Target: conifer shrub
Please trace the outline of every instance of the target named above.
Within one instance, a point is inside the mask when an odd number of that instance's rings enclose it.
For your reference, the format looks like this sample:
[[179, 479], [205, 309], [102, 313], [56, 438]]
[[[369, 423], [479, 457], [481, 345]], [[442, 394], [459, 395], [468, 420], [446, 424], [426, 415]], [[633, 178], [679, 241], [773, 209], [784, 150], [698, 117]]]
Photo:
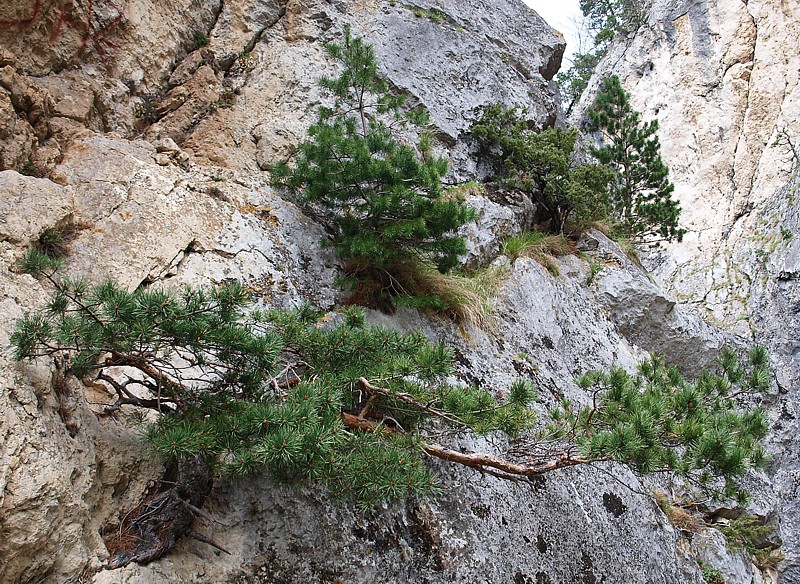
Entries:
[[603, 165], [614, 173], [614, 179], [611, 183], [610, 194], [611, 213], [627, 236], [642, 241], [681, 240], [685, 230], [678, 227], [680, 215], [680, 205], [673, 197], [674, 186], [669, 180], [669, 170], [661, 158], [657, 121], [642, 122], [640, 113], [631, 108], [628, 96], [615, 75], [604, 79], [603, 89], [597, 96], [593, 105], [587, 112], [590, 121], [589, 130], [600, 135], [600, 145], [591, 148], [591, 152]]
[[[500, 397], [479, 387], [447, 382], [454, 374], [452, 352], [440, 343], [432, 343], [421, 333], [408, 334], [367, 324], [362, 311], [352, 306], [341, 313], [323, 315], [309, 306], [292, 311], [245, 311], [252, 297], [235, 281], [212, 289], [187, 288], [173, 292], [149, 288], [128, 291], [111, 281], [95, 285], [47, 272], [40, 275], [55, 288], [46, 307], [19, 320], [11, 337], [17, 359], [53, 358], [57, 379], [91, 379], [106, 385], [111, 395], [102, 415], [117, 415], [122, 408], [145, 408], [161, 414], [146, 429], [146, 439], [153, 451], [179, 470], [177, 484], [158, 498], [170, 510], [154, 516], [144, 504], [129, 512], [113, 543], [115, 568], [131, 560], [148, 561], [168, 551], [179, 538], [189, 534], [192, 521], [211, 489], [213, 476], [242, 476], [260, 471], [277, 483], [322, 485], [335, 496], [355, 501], [364, 507], [434, 491], [438, 481], [424, 459], [433, 457], [505, 479], [530, 479], [565, 467], [611, 460], [625, 462], [638, 472], [674, 471], [702, 489], [722, 497], [745, 497], [735, 481], [749, 468], [765, 462], [761, 440], [768, 426], [762, 410], [741, 410], [735, 400], [742, 392], [763, 391], [769, 384], [764, 350], [754, 349], [743, 366], [732, 351], [722, 353], [720, 374], [707, 373], [690, 383], [656, 357], [645, 362], [636, 376], [619, 369], [585, 374], [578, 383], [593, 395], [592, 406], [575, 409], [568, 401], [551, 410], [551, 427], [534, 432], [536, 390], [528, 380], [516, 380]], [[437, 443], [445, 428], [456, 433], [503, 432], [518, 443], [505, 455], [457, 451]]]
[[549, 222], [551, 232], [563, 234], [571, 229], [580, 231], [592, 222], [605, 217], [608, 211], [608, 184], [613, 176], [608, 170], [597, 164], [572, 164], [572, 157], [577, 138], [577, 129], [549, 128], [537, 133], [524, 118], [525, 111], [494, 104], [483, 108], [480, 120], [472, 127], [472, 133], [483, 147], [483, 151], [498, 163], [498, 174], [505, 187], [521, 191], [529, 196]]
[[97, 285], [49, 276], [56, 290], [45, 310], [22, 318], [12, 337], [18, 359], [57, 355], [65, 375], [91, 376], [107, 384], [118, 397], [106, 407], [109, 414], [125, 405], [157, 409], [163, 415], [147, 431], [148, 442], [165, 460], [180, 463], [201, 455], [219, 474], [235, 476], [265, 469], [277, 481], [324, 483], [334, 494], [352, 496], [366, 505], [430, 491], [436, 481], [422, 463], [421, 428], [433, 418], [482, 433], [499, 429], [516, 436], [533, 422], [533, 412], [525, 406], [534, 398], [530, 386], [509, 392], [508, 399], [499, 402], [490, 393], [476, 388], [447, 385], [443, 380], [452, 373], [452, 353], [442, 345], [429, 343], [422, 333], [404, 334], [385, 328], [367, 326], [360, 310], [351, 307], [338, 317], [340, 324], [325, 324], [321, 314], [309, 308], [292, 311], [242, 312], [251, 297], [241, 285], [232, 283], [211, 290], [187, 289], [177, 292], [141, 289], [129, 293], [112, 282]]
[[594, 36], [594, 45], [599, 46], [606, 46], [618, 33], [627, 34], [633, 32], [646, 22], [647, 8], [644, 0], [605, 0], [601, 2], [594, 0], [581, 0], [579, 5], [586, 20], [585, 24]]
[[328, 55], [342, 66], [339, 77], [323, 77], [318, 83], [326, 93], [335, 100], [333, 106], [320, 106], [318, 121], [309, 128], [309, 138], [298, 146], [298, 153], [293, 167], [279, 163], [270, 169], [273, 185], [288, 191], [301, 201], [305, 212], [325, 225], [339, 255], [369, 277], [375, 277], [374, 269], [391, 271], [396, 264], [413, 260], [431, 264], [444, 273], [458, 265], [460, 256], [466, 252], [464, 239], [456, 234], [457, 229], [474, 217], [474, 212], [457, 199], [443, 196], [441, 181], [447, 170], [447, 162], [433, 153], [429, 138], [424, 131], [415, 146], [403, 137], [428, 125], [428, 113], [422, 108], [406, 109], [404, 97], [390, 93], [388, 82], [380, 73], [372, 47], [345, 29], [343, 42], [324, 45]]
[[780, 549], [780, 544], [775, 535], [775, 526], [769, 523], [766, 519], [744, 513], [726, 524], [716, 526], [724, 535], [729, 549], [744, 551], [751, 560], [761, 569], [774, 568], [783, 558], [783, 554]]

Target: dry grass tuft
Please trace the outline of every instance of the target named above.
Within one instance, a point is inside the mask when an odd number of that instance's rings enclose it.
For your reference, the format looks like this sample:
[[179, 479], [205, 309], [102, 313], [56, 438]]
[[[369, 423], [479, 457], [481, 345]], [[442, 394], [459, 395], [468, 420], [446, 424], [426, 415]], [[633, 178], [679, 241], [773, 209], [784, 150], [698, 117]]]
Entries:
[[662, 491], [655, 491], [654, 494], [656, 501], [665, 514], [672, 525], [679, 530], [690, 535], [696, 533], [707, 524], [701, 518], [685, 508], [673, 502], [667, 494]]
[[445, 314], [460, 325], [468, 325], [487, 331], [492, 327], [496, 301], [496, 293], [507, 273], [507, 268], [497, 267], [488, 267], [468, 275], [456, 274], [442, 274], [432, 267], [422, 263], [409, 261], [398, 265], [392, 269], [392, 273], [398, 284], [401, 294], [412, 302], [406, 303]]

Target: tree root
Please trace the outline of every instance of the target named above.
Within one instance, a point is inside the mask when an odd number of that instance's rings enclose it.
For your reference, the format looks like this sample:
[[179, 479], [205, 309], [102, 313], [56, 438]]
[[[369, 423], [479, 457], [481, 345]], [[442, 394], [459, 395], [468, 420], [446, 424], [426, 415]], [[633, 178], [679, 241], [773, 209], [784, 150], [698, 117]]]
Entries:
[[104, 539], [110, 555], [108, 569], [121, 568], [131, 562], [143, 564], [161, 557], [168, 552], [184, 537], [188, 535], [217, 547], [220, 547], [207, 538], [203, 539], [191, 530], [196, 516], [194, 510], [199, 509], [210, 493], [213, 483], [209, 467], [200, 457], [181, 463], [178, 480], [172, 488], [148, 497], [123, 518], [119, 530]]

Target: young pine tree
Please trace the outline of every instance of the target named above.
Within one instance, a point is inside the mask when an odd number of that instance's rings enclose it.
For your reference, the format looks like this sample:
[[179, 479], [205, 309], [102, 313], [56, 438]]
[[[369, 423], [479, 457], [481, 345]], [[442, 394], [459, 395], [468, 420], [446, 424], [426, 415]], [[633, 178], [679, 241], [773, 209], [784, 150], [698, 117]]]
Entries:
[[645, 241], [682, 239], [685, 230], [678, 227], [680, 205], [673, 197], [674, 186], [668, 179], [669, 170], [661, 158], [659, 141], [657, 136], [658, 124], [655, 120], [645, 123], [641, 121], [640, 114], [632, 109], [627, 95], [616, 76], [604, 79], [603, 90], [597, 95], [594, 105], [587, 111], [590, 121], [589, 131], [600, 133], [601, 145], [591, 149], [592, 154], [616, 175], [610, 190], [612, 213], [628, 236]]
[[523, 191], [534, 201], [548, 219], [553, 232], [563, 234], [569, 222], [578, 230], [595, 220], [603, 218], [607, 213], [608, 184], [612, 177], [611, 173], [600, 165], [590, 164], [572, 165], [571, 159], [577, 138], [577, 131], [560, 128], [549, 128], [537, 133], [531, 129], [517, 108], [509, 108], [497, 104], [484, 107], [481, 119], [471, 130], [487, 151], [500, 163], [501, 175], [507, 187]]
[[460, 255], [466, 252], [464, 239], [456, 235], [456, 230], [474, 217], [474, 212], [460, 202], [443, 198], [441, 180], [447, 169], [446, 161], [433, 155], [424, 136], [416, 147], [402, 140], [396, 131], [409, 125], [420, 127], [429, 123], [424, 109], [405, 110], [403, 97], [391, 94], [387, 82], [378, 72], [376, 58], [371, 46], [345, 28], [343, 44], [325, 44], [328, 54], [343, 67], [338, 77], [320, 79], [320, 85], [335, 101], [333, 107], [320, 107], [318, 121], [309, 128], [309, 139], [300, 145], [294, 168], [279, 163], [271, 168], [273, 184], [299, 195], [307, 213], [322, 222], [332, 235], [333, 244], [341, 256], [363, 266], [388, 269], [408, 259], [433, 263], [442, 273], [458, 265]]

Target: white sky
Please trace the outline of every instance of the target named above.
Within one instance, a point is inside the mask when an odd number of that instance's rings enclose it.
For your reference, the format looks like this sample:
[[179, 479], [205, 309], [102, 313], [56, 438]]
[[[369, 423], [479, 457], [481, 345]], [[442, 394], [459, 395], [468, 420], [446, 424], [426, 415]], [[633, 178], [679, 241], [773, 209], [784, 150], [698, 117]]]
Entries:
[[578, 47], [577, 21], [581, 16], [578, 0], [523, 0], [527, 5], [531, 7], [543, 17], [545, 21], [564, 35], [567, 45], [562, 70], [566, 69], [571, 61], [572, 55]]

